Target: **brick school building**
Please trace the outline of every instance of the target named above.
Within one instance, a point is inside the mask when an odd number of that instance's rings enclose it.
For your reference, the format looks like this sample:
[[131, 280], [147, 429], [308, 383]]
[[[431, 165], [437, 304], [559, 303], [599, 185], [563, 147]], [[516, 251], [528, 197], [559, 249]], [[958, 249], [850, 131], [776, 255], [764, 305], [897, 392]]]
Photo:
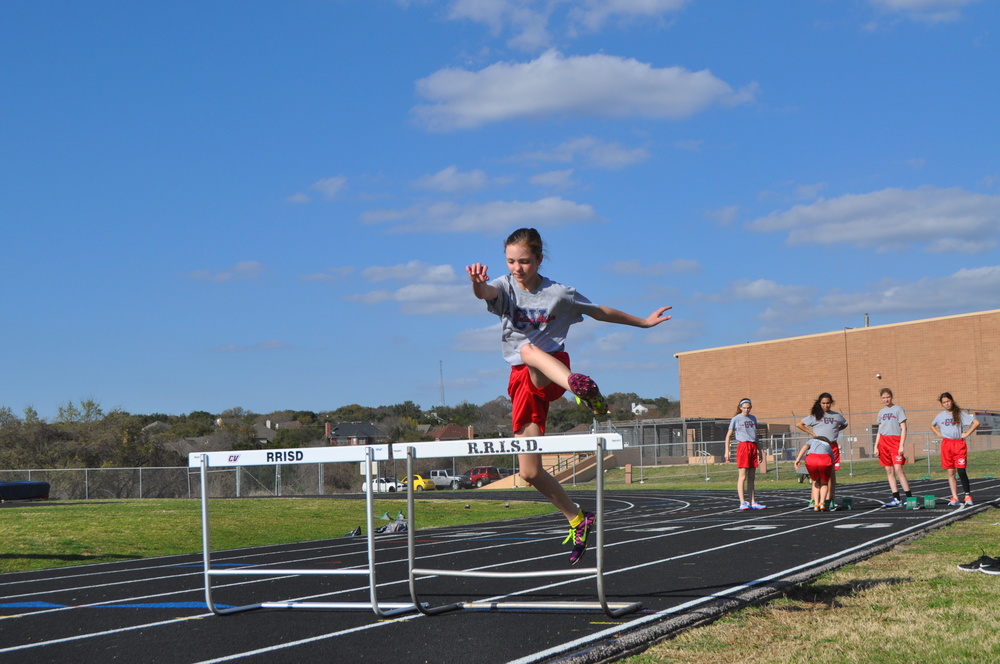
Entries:
[[796, 423], [809, 414], [813, 403], [822, 391], [834, 395], [834, 410], [843, 413], [851, 425], [840, 437], [853, 436], [862, 446], [872, 440], [877, 413], [883, 406], [879, 394], [881, 387], [891, 387], [896, 402], [907, 411], [910, 435], [928, 436], [930, 422], [941, 409], [937, 396], [950, 391], [961, 408], [978, 414], [983, 434], [1000, 425], [993, 413], [1000, 413], [1000, 310], [995, 310], [886, 325], [870, 326], [820, 334], [678, 353], [681, 418], [730, 418], [736, 411], [739, 399], [746, 397], [753, 401], [753, 413], [761, 423], [790, 425], [794, 432]]

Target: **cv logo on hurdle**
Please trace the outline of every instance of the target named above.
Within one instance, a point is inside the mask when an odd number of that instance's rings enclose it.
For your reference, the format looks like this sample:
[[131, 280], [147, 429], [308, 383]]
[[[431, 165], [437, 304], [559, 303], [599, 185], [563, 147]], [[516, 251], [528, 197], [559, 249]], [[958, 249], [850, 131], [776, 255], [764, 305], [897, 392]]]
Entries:
[[467, 441], [469, 455], [485, 455], [515, 453], [521, 453], [538, 452], [542, 451], [536, 439], [524, 438], [505, 440], [503, 439], [495, 441], [485, 440]]

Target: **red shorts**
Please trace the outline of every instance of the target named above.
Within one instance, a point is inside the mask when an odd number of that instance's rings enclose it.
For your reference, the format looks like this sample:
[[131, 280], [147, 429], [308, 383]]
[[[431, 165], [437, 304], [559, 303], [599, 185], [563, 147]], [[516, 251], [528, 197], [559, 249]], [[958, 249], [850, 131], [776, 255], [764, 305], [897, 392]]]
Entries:
[[832, 448], [833, 456], [833, 470], [839, 470], [841, 465], [841, 455], [839, 445], [836, 441], [830, 443]]
[[967, 442], [963, 439], [943, 439], [940, 446], [941, 458], [941, 467], [945, 469], [967, 468]]
[[[511, 367], [508, 389], [508, 393], [512, 401], [512, 424], [514, 433], [519, 432], [531, 423], [538, 424], [543, 435], [545, 432], [549, 403], [563, 396], [566, 390], [554, 382], [543, 388], [534, 385], [530, 378], [530, 371], [528, 365], [516, 365]], [[550, 354], [569, 368], [570, 364], [569, 355], [563, 351]]]
[[753, 442], [741, 441], [738, 445], [736, 455], [737, 468], [756, 468], [759, 466], [758, 453], [758, 448], [757, 444]]
[[811, 479], [823, 483], [828, 483], [831, 479], [831, 475], [833, 468], [833, 462], [828, 454], [808, 454], [805, 459], [805, 464]]
[[900, 436], [878, 435], [878, 452], [880, 465], [887, 467], [897, 465], [905, 465], [907, 461], [904, 455], [899, 454], [899, 450]]

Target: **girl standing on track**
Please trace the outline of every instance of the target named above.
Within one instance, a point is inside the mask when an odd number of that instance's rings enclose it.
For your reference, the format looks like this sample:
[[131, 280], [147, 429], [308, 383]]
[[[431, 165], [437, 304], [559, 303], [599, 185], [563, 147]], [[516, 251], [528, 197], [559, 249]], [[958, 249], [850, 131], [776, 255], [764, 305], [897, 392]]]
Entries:
[[[511, 366], [508, 393], [512, 401], [512, 422], [514, 435], [518, 437], [544, 436], [549, 403], [559, 398], [568, 390], [596, 416], [607, 414], [607, 405], [595, 382], [589, 376], [571, 372], [569, 356], [564, 349], [565, 340], [571, 325], [582, 321], [583, 314], [600, 321], [649, 328], [671, 319], [664, 313], [672, 307], [661, 307], [645, 318], [640, 318], [612, 308], [592, 303], [573, 288], [554, 282], [538, 273], [544, 257], [544, 244], [537, 230], [523, 227], [511, 234], [504, 243], [508, 274], [492, 280], [488, 277], [488, 266], [478, 263], [466, 267], [475, 297], [487, 301], [487, 310], [501, 318], [501, 345], [504, 358]], [[540, 454], [519, 454], [520, 476], [541, 492], [570, 522], [569, 534], [564, 542], [573, 544], [569, 564], [577, 564], [585, 554], [587, 536], [595, 521], [595, 515], [584, 511], [572, 501], [560, 483], [543, 468]]]
[[[736, 455], [738, 474], [737, 490], [741, 511], [763, 509], [767, 506], [758, 503], [755, 498], [755, 474], [763, 455], [757, 443], [757, 420], [750, 412], [752, 408], [751, 399], [742, 399], [739, 403], [736, 414], [731, 420], [725, 439], [725, 447], [727, 458], [729, 453], [731, 439], [734, 433], [738, 445]], [[745, 500], [747, 492], [749, 496], [749, 502]], [[743, 488], [746, 484], [746, 494]]]
[[806, 433], [812, 438], [817, 438], [821, 436], [827, 440], [832, 448], [834, 464], [829, 484], [829, 501], [828, 505], [831, 511], [836, 511], [835, 497], [836, 481], [836, 472], [840, 467], [841, 457], [837, 440], [841, 430], [847, 428], [848, 423], [844, 416], [832, 410], [834, 400], [830, 393], [824, 392], [819, 395], [812, 407], [810, 415], [804, 418], [797, 424], [797, 428]]
[[805, 464], [812, 482], [811, 501], [814, 511], [819, 512], [827, 511], [827, 502], [832, 478], [834, 459], [832, 447], [829, 440], [823, 436], [818, 436], [806, 442], [800, 450], [794, 463], [797, 471], [801, 464], [803, 456], [805, 456]]
[[904, 451], [907, 432], [906, 415], [902, 407], [893, 403], [893, 391], [886, 386], [879, 393], [884, 406], [878, 413], [878, 434], [876, 445], [879, 462], [885, 469], [893, 500], [887, 503], [885, 507], [898, 507], [903, 505], [897, 483], [897, 476], [906, 498], [913, 496], [903, 467], [907, 462]]
[[[965, 493], [964, 506], [973, 506], [971, 488], [967, 473], [967, 444], [965, 439], [979, 427], [980, 423], [974, 416], [962, 410], [948, 391], [940, 395], [939, 400], [944, 410], [935, 417], [931, 424], [933, 432], [942, 438], [940, 450], [942, 467], [948, 471], [948, 480], [952, 495], [948, 506], [963, 506], [958, 497], [956, 474], [961, 479]], [[963, 432], [964, 426], [969, 428]]]

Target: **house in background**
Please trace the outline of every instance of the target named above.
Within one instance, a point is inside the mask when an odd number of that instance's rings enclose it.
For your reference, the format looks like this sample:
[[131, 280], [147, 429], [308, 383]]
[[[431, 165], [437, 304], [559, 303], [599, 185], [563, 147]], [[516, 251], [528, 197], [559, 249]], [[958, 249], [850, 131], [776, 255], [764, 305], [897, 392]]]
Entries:
[[335, 426], [328, 422], [326, 426], [326, 437], [329, 445], [360, 445], [383, 444], [390, 442], [387, 436], [379, 430], [377, 426], [371, 423], [347, 422], [340, 423]]
[[447, 424], [447, 425], [428, 430], [425, 435], [436, 441], [457, 440], [464, 440], [474, 438], [474, 432], [472, 427], [465, 427], [455, 424]]

